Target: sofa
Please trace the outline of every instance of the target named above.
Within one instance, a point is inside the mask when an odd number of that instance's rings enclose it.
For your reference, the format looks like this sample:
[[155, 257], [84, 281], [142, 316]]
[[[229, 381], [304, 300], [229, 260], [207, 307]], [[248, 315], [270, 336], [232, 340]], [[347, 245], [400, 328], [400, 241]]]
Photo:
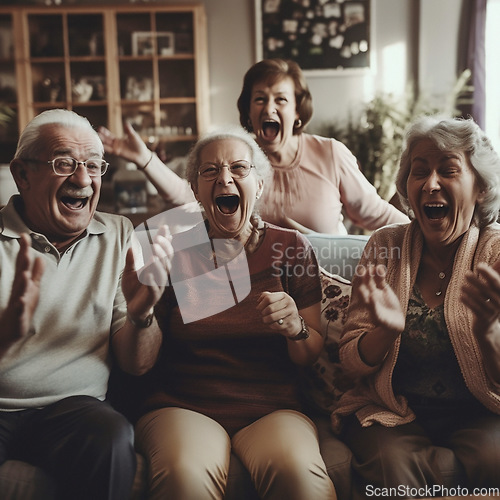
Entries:
[[[328, 411], [340, 394], [343, 381], [337, 365], [336, 344], [343, 324], [350, 295], [350, 280], [368, 237], [355, 235], [335, 236], [319, 234], [308, 235], [323, 270], [321, 279], [323, 287], [322, 320], [327, 337], [324, 351], [315, 365], [303, 373], [304, 389], [310, 401], [310, 414], [317, 426], [319, 435], [321, 451], [329, 474], [335, 486], [339, 500], [349, 500], [352, 496], [351, 451], [331, 432]], [[20, 461], [9, 460], [0, 467], [0, 499], [5, 500], [48, 500], [54, 498], [54, 486], [52, 481], [40, 468]], [[236, 456], [232, 455], [230, 465], [226, 496], [227, 500], [252, 500], [258, 498], [248, 474]], [[134, 483], [133, 500], [146, 498], [145, 487], [148, 475], [146, 461], [138, 454], [138, 465]]]

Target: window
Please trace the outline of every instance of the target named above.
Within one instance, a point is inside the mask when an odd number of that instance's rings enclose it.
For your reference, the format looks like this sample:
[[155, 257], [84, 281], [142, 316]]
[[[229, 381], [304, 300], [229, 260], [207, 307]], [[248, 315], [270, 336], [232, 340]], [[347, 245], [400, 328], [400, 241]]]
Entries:
[[485, 86], [486, 91], [485, 122], [485, 131], [492, 141], [496, 150], [500, 153], [500, 66], [498, 63], [498, 47], [500, 47], [500, 31], [498, 28], [500, 25], [500, 0], [488, 0], [486, 17], [485, 52], [485, 75], [486, 79]]

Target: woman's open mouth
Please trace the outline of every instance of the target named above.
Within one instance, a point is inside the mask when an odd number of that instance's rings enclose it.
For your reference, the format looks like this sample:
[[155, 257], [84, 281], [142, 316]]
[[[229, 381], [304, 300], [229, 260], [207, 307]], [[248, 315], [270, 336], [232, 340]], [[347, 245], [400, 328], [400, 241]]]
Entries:
[[85, 207], [89, 201], [89, 197], [85, 197], [81, 198], [66, 196], [62, 196], [61, 201], [68, 209], [73, 210], [79, 210]]
[[425, 214], [428, 218], [432, 220], [436, 220], [443, 219], [448, 214], [449, 208], [448, 206], [442, 203], [428, 203], [423, 206], [423, 210]]
[[218, 210], [223, 214], [227, 215], [231, 215], [235, 213], [239, 207], [240, 197], [237, 195], [218, 195], [215, 200]]
[[277, 122], [273, 120], [267, 120], [263, 122], [262, 127], [262, 131], [265, 139], [270, 141], [274, 140], [277, 136], [280, 130], [280, 124]]

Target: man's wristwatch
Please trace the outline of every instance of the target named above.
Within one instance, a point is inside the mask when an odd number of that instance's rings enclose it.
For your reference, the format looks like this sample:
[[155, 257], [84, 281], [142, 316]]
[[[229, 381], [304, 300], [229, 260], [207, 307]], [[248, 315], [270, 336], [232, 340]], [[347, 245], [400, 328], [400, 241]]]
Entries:
[[127, 317], [131, 324], [134, 326], [138, 328], [144, 329], [150, 327], [152, 323], [154, 315], [154, 313], [150, 313], [146, 318], [140, 320], [134, 319], [127, 313]]
[[299, 333], [291, 337], [288, 337], [289, 340], [294, 341], [304, 340], [310, 337], [308, 326], [307, 328], [307, 326], [304, 319], [299, 315], [299, 317], [301, 321], [301, 329]]

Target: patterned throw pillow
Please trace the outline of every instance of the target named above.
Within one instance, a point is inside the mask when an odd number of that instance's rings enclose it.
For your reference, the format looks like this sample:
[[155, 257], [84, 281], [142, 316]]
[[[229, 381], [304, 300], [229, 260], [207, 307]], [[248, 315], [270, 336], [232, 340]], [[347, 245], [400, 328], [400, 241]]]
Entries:
[[343, 375], [340, 366], [338, 345], [343, 328], [347, 318], [347, 311], [351, 294], [351, 285], [349, 281], [337, 275], [330, 274], [322, 268], [320, 274], [322, 285], [321, 320], [322, 334], [325, 339], [325, 345], [318, 359], [313, 366], [305, 370], [305, 391], [311, 403], [320, 411], [331, 413], [343, 392], [351, 387], [349, 379]]

